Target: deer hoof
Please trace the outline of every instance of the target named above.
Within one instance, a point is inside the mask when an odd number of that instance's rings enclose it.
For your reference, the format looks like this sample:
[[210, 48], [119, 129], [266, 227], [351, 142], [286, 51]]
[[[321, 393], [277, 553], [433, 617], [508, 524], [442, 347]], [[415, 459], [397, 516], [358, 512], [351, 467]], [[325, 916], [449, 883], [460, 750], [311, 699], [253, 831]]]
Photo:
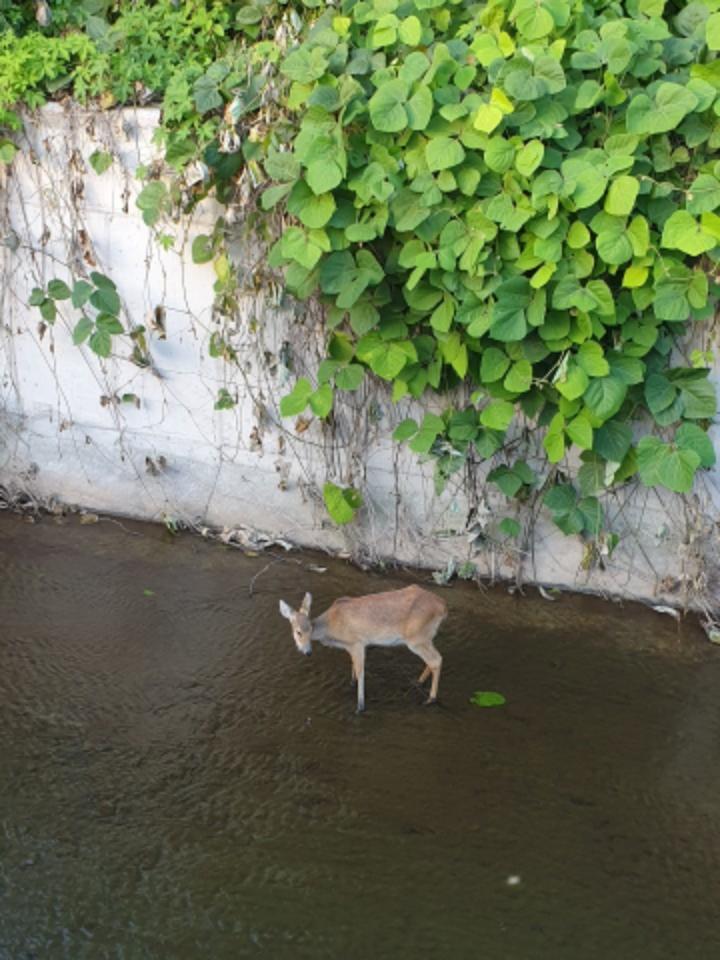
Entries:
[[435, 697], [429, 697], [424, 701], [424, 705], [427, 706], [437, 705], [439, 700]]

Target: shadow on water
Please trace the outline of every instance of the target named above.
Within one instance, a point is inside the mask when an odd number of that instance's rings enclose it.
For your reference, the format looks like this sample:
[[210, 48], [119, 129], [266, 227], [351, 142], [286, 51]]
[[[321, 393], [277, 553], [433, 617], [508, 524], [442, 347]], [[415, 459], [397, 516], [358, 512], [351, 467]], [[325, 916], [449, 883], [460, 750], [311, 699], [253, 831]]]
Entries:
[[[326, 573], [311, 573], [298, 555], [257, 576], [253, 598], [247, 585], [268, 561], [139, 525], [25, 524], [5, 515], [0, 521], [0, 959], [191, 958], [501, 958], [505, 960], [710, 960], [720, 955], [720, 656], [690, 623], [681, 626], [644, 608], [567, 596], [554, 603], [465, 587], [444, 591], [451, 614], [437, 641], [445, 659], [440, 708], [426, 709], [414, 684], [421, 664], [405, 650], [371, 650], [368, 667], [368, 715], [355, 717], [348, 657], [323, 648], [311, 660], [298, 656], [277, 607], [280, 596], [295, 604], [309, 588], [317, 614], [337, 596], [403, 586], [408, 576], [369, 575], [325, 559]], [[481, 710], [468, 703], [476, 689], [498, 690], [508, 698], [503, 709]]]

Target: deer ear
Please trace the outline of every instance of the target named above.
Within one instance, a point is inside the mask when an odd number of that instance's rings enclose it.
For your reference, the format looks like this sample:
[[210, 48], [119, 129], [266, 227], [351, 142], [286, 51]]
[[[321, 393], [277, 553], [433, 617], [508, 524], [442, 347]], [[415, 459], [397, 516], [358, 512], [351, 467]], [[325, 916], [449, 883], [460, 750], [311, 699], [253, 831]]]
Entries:
[[310, 593], [306, 593], [303, 600], [300, 610], [305, 616], [309, 616], [312, 600], [312, 596]]
[[291, 619], [293, 614], [292, 608], [284, 601], [280, 600], [279, 604], [279, 608], [281, 615], [287, 619]]

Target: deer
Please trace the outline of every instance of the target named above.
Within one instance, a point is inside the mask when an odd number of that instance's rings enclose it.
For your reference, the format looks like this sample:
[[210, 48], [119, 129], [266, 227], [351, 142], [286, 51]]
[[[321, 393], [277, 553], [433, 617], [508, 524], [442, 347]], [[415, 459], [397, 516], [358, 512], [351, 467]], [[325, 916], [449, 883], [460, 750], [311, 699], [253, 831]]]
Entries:
[[306, 593], [299, 609], [295, 610], [282, 599], [279, 604], [281, 615], [290, 621], [295, 645], [301, 654], [311, 656], [313, 642], [346, 651], [351, 658], [351, 681], [357, 684], [357, 713], [365, 710], [365, 650], [371, 646], [405, 646], [426, 663], [417, 683], [422, 684], [432, 675], [431, 689], [425, 704], [434, 704], [437, 700], [442, 658], [433, 642], [440, 626], [447, 616], [448, 610], [446, 603], [428, 590], [413, 585], [405, 588], [352, 598], [338, 598], [323, 614], [312, 620], [310, 616], [312, 594]]

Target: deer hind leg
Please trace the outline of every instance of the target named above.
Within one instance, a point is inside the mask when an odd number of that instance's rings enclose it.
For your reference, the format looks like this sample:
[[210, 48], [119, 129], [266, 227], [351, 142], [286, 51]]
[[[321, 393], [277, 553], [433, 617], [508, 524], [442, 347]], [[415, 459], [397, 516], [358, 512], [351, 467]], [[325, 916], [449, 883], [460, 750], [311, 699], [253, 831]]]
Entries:
[[437, 698], [442, 661], [442, 657], [439, 652], [435, 647], [431, 640], [425, 640], [409, 648], [414, 653], [425, 661], [426, 665], [420, 677], [419, 682], [421, 683], [425, 681], [429, 675], [432, 675], [432, 680], [430, 693], [426, 702], [431, 703], [435, 702]]
[[426, 665], [419, 677], [417, 683], [422, 684], [425, 682], [432, 672], [430, 667]]

